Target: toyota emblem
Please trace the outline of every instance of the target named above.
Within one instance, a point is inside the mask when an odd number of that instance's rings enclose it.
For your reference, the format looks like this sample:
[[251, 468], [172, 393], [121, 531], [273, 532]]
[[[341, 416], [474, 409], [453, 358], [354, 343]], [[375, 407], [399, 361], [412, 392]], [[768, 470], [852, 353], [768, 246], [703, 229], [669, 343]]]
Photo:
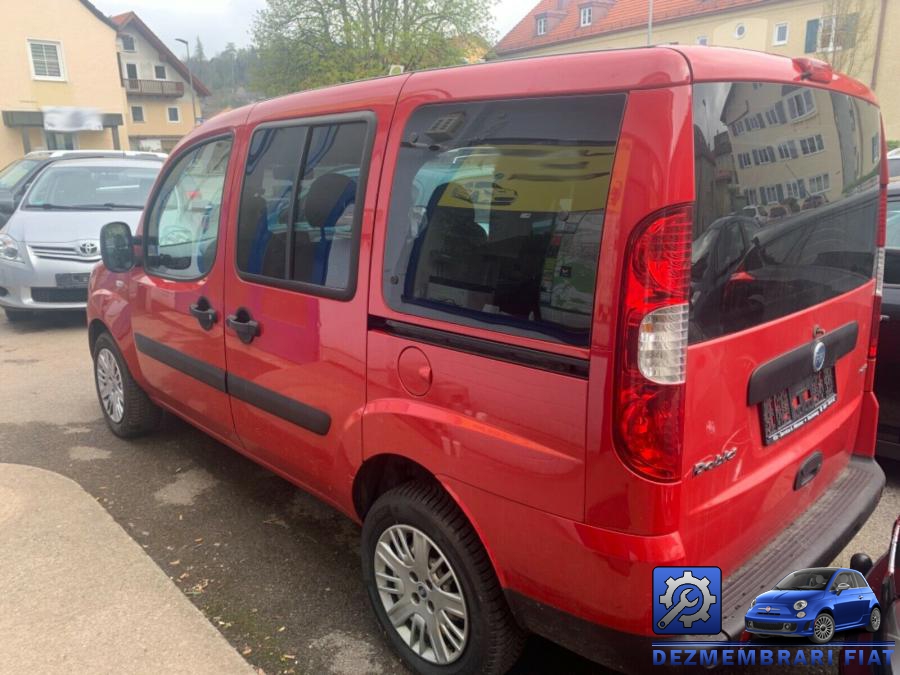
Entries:
[[814, 372], [818, 373], [825, 365], [827, 349], [824, 343], [820, 341], [817, 341], [814, 346], [813, 351], [813, 366]]
[[85, 241], [80, 243], [79, 247], [79, 251], [82, 256], [87, 257], [91, 257], [96, 256], [99, 251], [99, 244], [94, 241]]

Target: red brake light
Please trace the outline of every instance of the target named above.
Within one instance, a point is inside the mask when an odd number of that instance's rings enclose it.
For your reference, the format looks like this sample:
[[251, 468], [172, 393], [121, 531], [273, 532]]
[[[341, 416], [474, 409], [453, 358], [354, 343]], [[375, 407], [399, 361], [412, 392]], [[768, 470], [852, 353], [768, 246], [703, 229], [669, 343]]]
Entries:
[[616, 393], [616, 446], [621, 458], [631, 468], [645, 477], [660, 481], [674, 481], [680, 478], [684, 421], [684, 383], [688, 334], [688, 304], [693, 218], [690, 204], [666, 209], [653, 215], [637, 227], [630, 240], [626, 257], [620, 319], [619, 348], [620, 357]]
[[805, 57], [798, 57], [793, 59], [793, 64], [796, 70], [800, 72], [802, 78], [819, 83], [830, 83], [833, 78], [833, 70], [831, 65], [824, 61]]

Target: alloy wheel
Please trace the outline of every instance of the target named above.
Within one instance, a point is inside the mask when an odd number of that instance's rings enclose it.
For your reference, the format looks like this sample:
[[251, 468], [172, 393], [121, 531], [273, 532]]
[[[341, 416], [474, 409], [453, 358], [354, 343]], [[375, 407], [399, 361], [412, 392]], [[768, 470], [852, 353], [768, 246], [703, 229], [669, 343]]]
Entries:
[[830, 641], [834, 633], [834, 622], [831, 616], [827, 614], [822, 614], [816, 618], [813, 628], [816, 638], [824, 642]]
[[879, 608], [875, 607], [872, 611], [870, 617], [870, 626], [873, 631], [877, 631], [880, 627], [881, 617]]
[[454, 662], [462, 655], [468, 640], [469, 624], [465, 600], [457, 574], [439, 547], [426, 535], [415, 527], [397, 524], [386, 529], [378, 539], [374, 558], [375, 578], [380, 599], [390, 622], [412, 652], [428, 662], [442, 665]]
[[112, 421], [117, 423], [121, 422], [124, 416], [124, 392], [122, 376], [117, 360], [110, 350], [106, 348], [102, 348], [97, 355], [95, 368], [98, 388], [102, 405], [106, 413]]

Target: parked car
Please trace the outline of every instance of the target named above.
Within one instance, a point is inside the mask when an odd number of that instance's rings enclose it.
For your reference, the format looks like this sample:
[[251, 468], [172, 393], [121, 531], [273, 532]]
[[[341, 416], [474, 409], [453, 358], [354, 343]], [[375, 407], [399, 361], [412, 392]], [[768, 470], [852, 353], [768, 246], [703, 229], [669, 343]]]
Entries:
[[888, 190], [884, 276], [879, 345], [875, 387], [879, 398], [880, 410], [878, 436], [878, 455], [900, 460], [900, 363], [900, 183], [892, 183]]
[[758, 224], [765, 224], [769, 218], [768, 212], [765, 206], [759, 205], [749, 205], [744, 207], [741, 211], [742, 216], [754, 219]]
[[159, 161], [116, 158], [68, 158], [55, 162], [38, 175], [0, 234], [0, 304], [10, 321], [20, 320], [38, 310], [78, 309], [86, 307], [88, 279], [92, 268], [100, 259], [99, 237], [101, 228], [113, 215], [132, 227], [136, 226], [150, 189], [162, 165]]
[[[218, 115], [195, 130], [174, 150], [152, 192], [136, 238], [129, 225], [111, 221], [101, 232], [102, 263], [91, 273], [88, 318], [98, 400], [111, 431], [124, 438], [150, 432], [166, 409], [322, 499], [362, 524], [362, 573], [374, 613], [399, 656], [416, 672], [504, 672], [517, 658], [525, 632], [537, 632], [613, 667], [645, 673], [653, 628], [648, 591], [657, 564], [716, 563], [724, 573], [722, 596], [763, 593], [791, 570], [825, 564], [850, 540], [879, 500], [885, 477], [873, 458], [877, 406], [872, 389], [877, 250], [883, 157], [868, 151], [882, 124], [872, 93], [817, 61], [714, 48], [667, 47], [551, 56], [413, 73], [295, 94]], [[723, 292], [718, 281], [692, 287], [692, 246], [758, 185], [708, 170], [737, 117], [791, 97], [794, 111], [816, 109], [802, 132], [842, 136], [818, 154], [823, 167], [844, 167], [821, 211], [751, 227], [740, 243], [740, 265], [706, 266], [741, 279], [724, 316], [705, 295]], [[722, 639], [740, 639], [746, 606], [724, 606]], [[803, 160], [786, 159], [785, 172], [797, 176]], [[735, 137], [735, 153], [759, 140]]]
[[61, 159], [86, 158], [94, 157], [147, 159], [162, 162], [168, 156], [163, 153], [136, 151], [92, 150], [47, 150], [29, 152], [23, 158], [13, 161], [0, 170], [0, 229], [5, 224], [23, 196], [27, 188], [34, 179], [44, 168]]
[[831, 641], [836, 632], [862, 627], [871, 632], [877, 632], [881, 624], [881, 612], [876, 594], [871, 589], [862, 574], [852, 569], [836, 568], [814, 568], [795, 571], [776, 584], [772, 590], [758, 596], [753, 600], [745, 617], [747, 632], [758, 635], [784, 635], [808, 637], [812, 643], [823, 644]]

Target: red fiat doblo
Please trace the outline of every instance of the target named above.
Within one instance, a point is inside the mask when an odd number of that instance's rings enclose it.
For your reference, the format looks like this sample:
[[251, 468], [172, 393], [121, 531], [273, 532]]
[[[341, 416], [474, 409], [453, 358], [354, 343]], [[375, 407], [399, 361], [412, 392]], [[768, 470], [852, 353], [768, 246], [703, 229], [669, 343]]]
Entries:
[[122, 437], [147, 432], [167, 409], [362, 523], [362, 572], [375, 613], [392, 645], [413, 670], [426, 673], [503, 672], [515, 661], [526, 632], [537, 632], [613, 667], [640, 671], [650, 664], [651, 572], [656, 565], [715, 565], [724, 571], [722, 639], [740, 639], [747, 604], [793, 569], [828, 563], [865, 521], [878, 499], [885, 479], [873, 458], [878, 407], [872, 391], [883, 255], [886, 172], [879, 110], [869, 89], [814, 61], [711, 48], [654, 48], [519, 60], [409, 74], [290, 95], [219, 115], [182, 140], [157, 181], [135, 238], [124, 224], [107, 224], [90, 290], [89, 331], [98, 395], [109, 426]]

